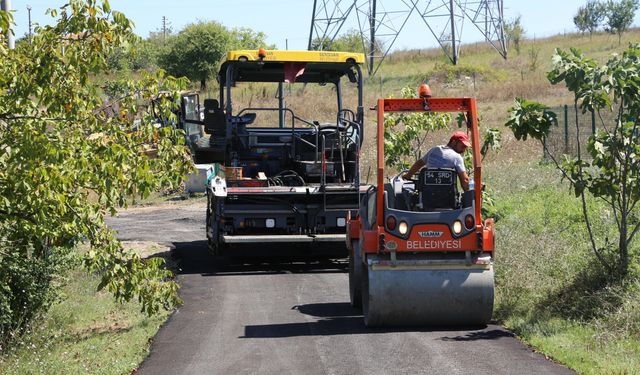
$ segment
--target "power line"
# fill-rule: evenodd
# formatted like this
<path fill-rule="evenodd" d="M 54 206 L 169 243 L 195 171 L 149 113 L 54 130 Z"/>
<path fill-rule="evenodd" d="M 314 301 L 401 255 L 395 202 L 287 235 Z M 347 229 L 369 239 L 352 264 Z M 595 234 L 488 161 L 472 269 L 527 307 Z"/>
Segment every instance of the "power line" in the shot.
<path fill-rule="evenodd" d="M 503 8 L 503 0 L 385 0 L 390 6 L 385 7 L 382 0 L 314 0 L 308 49 L 314 47 L 321 50 L 331 44 L 338 36 L 340 31 L 355 18 L 362 42 L 363 49 L 368 56 L 367 65 L 368 73 L 373 76 L 390 51 L 398 36 L 413 13 L 417 13 L 440 45 L 444 52 L 454 64 L 458 62 L 462 33 L 465 20 L 472 23 L 492 46 L 506 59 L 507 53 L 504 37 Z"/>

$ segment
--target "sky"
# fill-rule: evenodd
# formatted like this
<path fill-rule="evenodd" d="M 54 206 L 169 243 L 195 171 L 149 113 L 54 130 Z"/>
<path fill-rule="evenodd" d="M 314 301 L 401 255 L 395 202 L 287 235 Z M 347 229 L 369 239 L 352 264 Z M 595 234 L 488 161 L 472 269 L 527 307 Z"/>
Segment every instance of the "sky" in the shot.
<path fill-rule="evenodd" d="M 148 36 L 149 32 L 158 31 L 162 28 L 162 17 L 165 16 L 170 27 L 176 32 L 189 23 L 215 20 L 228 27 L 247 27 L 266 33 L 268 44 L 274 44 L 280 49 L 303 50 L 307 48 L 313 8 L 313 0 L 181 0 L 177 1 L 155 0 L 110 0 L 111 8 L 122 12 L 135 23 L 135 32 L 142 37 Z M 509 21 L 519 16 L 528 38 L 538 38 L 576 30 L 572 20 L 578 8 L 586 3 L 586 0 L 504 0 L 504 18 Z M 61 0 L 11 0 L 16 25 L 15 32 L 16 37 L 20 37 L 28 33 L 28 18 L 27 5 L 32 6 L 31 15 L 32 23 L 51 24 L 51 17 L 45 15 L 46 9 L 62 6 L 67 1 Z M 413 13 L 393 45 L 392 50 L 405 49 L 428 48 L 437 46 L 437 42 L 418 14 Z M 473 43 L 482 40 L 482 35 L 466 20 L 461 35 L 462 43 Z M 407 9 L 402 0 L 377 0 L 379 9 L 383 6 L 387 11 Z M 354 17 L 350 17 L 347 23 L 354 22 L 340 29 L 358 28 Z M 640 11 L 634 21 L 634 26 L 640 26 Z M 399 19 L 394 22 L 397 27 L 402 23 Z M 331 4 L 341 0 L 326 0 Z M 443 0 L 432 0 L 432 4 L 438 3 Z M 352 2 L 348 0 L 342 0 L 343 4 Z M 421 0 L 422 4 L 428 4 L 427 0 Z M 478 0 L 466 0 L 471 4 Z M 320 5 L 324 0 L 317 0 Z"/>

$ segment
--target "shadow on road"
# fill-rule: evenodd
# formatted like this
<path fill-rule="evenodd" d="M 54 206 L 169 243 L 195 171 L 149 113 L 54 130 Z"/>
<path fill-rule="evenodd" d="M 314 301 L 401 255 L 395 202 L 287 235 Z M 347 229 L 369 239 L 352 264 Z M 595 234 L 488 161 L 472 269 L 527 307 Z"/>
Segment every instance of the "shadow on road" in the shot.
<path fill-rule="evenodd" d="M 301 273 L 342 273 L 347 271 L 348 265 L 346 258 L 335 257 L 335 251 L 326 251 L 315 249 L 311 251 L 294 246 L 281 246 L 269 249 L 255 245 L 251 247 L 233 249 L 233 254 L 224 256 L 213 256 L 208 250 L 206 241 L 173 242 L 172 256 L 179 263 L 178 274 L 200 274 L 204 276 L 234 276 L 272 274 Z"/>
<path fill-rule="evenodd" d="M 304 336 L 322 336 L 400 332 L 471 331 L 464 336 L 448 337 L 442 340 L 454 340 L 458 341 L 469 340 L 473 337 L 477 340 L 484 340 L 504 337 L 511 334 L 507 332 L 500 337 L 499 329 L 488 331 L 482 331 L 487 328 L 475 326 L 471 327 L 442 327 L 438 326 L 424 327 L 382 327 L 370 328 L 365 326 L 361 311 L 352 307 L 347 303 L 316 303 L 312 304 L 298 305 L 291 307 L 300 312 L 320 319 L 312 322 L 256 325 L 245 326 L 245 334 L 239 338 L 278 338 Z"/>
<path fill-rule="evenodd" d="M 444 337 L 440 339 L 443 341 L 468 341 L 489 340 L 493 340 L 502 338 L 507 337 L 511 338 L 516 336 L 510 332 L 503 329 L 492 329 L 490 330 L 486 330 L 480 331 L 470 332 L 462 336 L 448 337 Z"/>
<path fill-rule="evenodd" d="M 214 256 L 208 251 L 206 241 L 173 242 L 172 257 L 178 262 L 180 275 L 197 274 L 208 277 L 262 275 L 296 273 L 347 273 L 348 265 L 347 259 L 315 254 L 302 254 L 299 248 L 293 246 L 265 249 L 255 245 L 248 249 L 237 249 L 233 256 Z M 512 334 L 495 327 L 489 330 L 487 326 L 455 327 L 443 327 L 439 326 L 423 327 L 383 327 L 371 328 L 365 327 L 361 310 L 354 308 L 347 302 L 339 303 L 319 303 L 296 305 L 290 308 L 303 314 L 314 317 L 316 321 L 278 324 L 250 325 L 245 326 L 245 333 L 239 338 L 278 338 L 304 336 L 321 336 L 399 332 L 458 332 L 459 336 L 441 337 L 442 341 L 461 341 L 490 340 L 513 336 Z"/>

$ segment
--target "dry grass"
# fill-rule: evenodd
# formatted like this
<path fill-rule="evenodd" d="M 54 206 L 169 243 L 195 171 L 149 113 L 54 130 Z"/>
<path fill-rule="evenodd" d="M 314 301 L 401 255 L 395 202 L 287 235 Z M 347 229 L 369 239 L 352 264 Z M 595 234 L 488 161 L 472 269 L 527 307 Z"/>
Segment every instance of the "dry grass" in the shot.
<path fill-rule="evenodd" d="M 461 60 L 459 67 L 452 67 L 439 48 L 420 50 L 401 50 L 388 55 L 376 76 L 365 78 L 364 106 L 365 110 L 365 130 L 366 136 L 362 154 L 363 175 L 375 161 L 374 149 L 375 141 L 370 135 L 375 133 L 375 113 L 369 110 L 380 97 L 398 97 L 402 87 L 409 86 L 417 88 L 421 82 L 428 81 L 435 95 L 440 97 L 473 96 L 477 98 L 483 127 L 501 127 L 507 121 L 507 110 L 512 106 L 514 97 L 524 97 L 531 100 L 542 101 L 552 106 L 571 102 L 571 97 L 564 87 L 551 85 L 546 78 L 546 73 L 551 67 L 551 57 L 555 49 L 581 48 L 586 55 L 600 61 L 605 61 L 612 53 L 621 51 L 629 42 L 640 40 L 640 29 L 634 29 L 623 35 L 622 43 L 618 45 L 617 36 L 604 33 L 595 33 L 591 39 L 588 35 L 569 34 L 534 40 L 523 40 L 520 55 L 510 52 L 509 59 L 505 60 L 490 46 L 484 42 L 462 45 Z M 293 84 L 286 85 L 285 92 L 287 107 L 292 109 L 296 116 L 310 122 L 330 123 L 335 121 L 336 105 L 334 88 L 327 86 Z M 234 92 L 234 111 L 246 107 L 264 107 L 277 108 L 276 85 L 252 83 L 238 85 Z M 255 124 L 259 126 L 278 126 L 278 111 L 260 112 Z M 345 108 L 356 108 L 356 93 L 353 87 L 344 86 Z M 528 158 L 531 154 L 531 147 L 510 146 L 511 139 L 505 135 L 504 147 Z M 216 97 L 218 92 L 217 83 L 211 82 L 202 97 Z M 435 134 L 434 143 L 442 143 L 446 138 L 446 134 Z M 307 126 L 298 121 L 296 126 Z M 292 120 L 288 114 L 287 125 Z M 536 55 L 529 51 L 538 51 Z"/>

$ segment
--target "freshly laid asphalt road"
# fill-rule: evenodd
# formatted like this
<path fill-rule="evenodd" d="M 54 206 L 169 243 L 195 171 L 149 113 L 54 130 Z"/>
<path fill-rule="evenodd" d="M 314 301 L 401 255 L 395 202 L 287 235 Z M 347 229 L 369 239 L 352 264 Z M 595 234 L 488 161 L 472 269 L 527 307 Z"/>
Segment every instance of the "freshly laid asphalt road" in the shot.
<path fill-rule="evenodd" d="M 181 270 L 178 279 L 184 304 L 178 308 L 154 339 L 149 356 L 140 367 L 138 374 L 574 374 L 571 370 L 547 360 L 521 343 L 508 331 L 499 326 L 444 328 L 425 327 L 372 329 L 364 327 L 361 312 L 349 306 L 347 264 L 346 259 L 314 256 L 259 256 L 279 252 L 280 248 L 270 245 L 258 245 L 249 250 L 254 257 L 213 257 L 207 253 L 204 226 L 205 203 L 200 200 L 181 204 L 132 209 L 108 221 L 110 226 L 118 231 L 120 240 L 152 241 L 171 245 Z M 304 249 L 286 249 L 300 254 Z"/>

